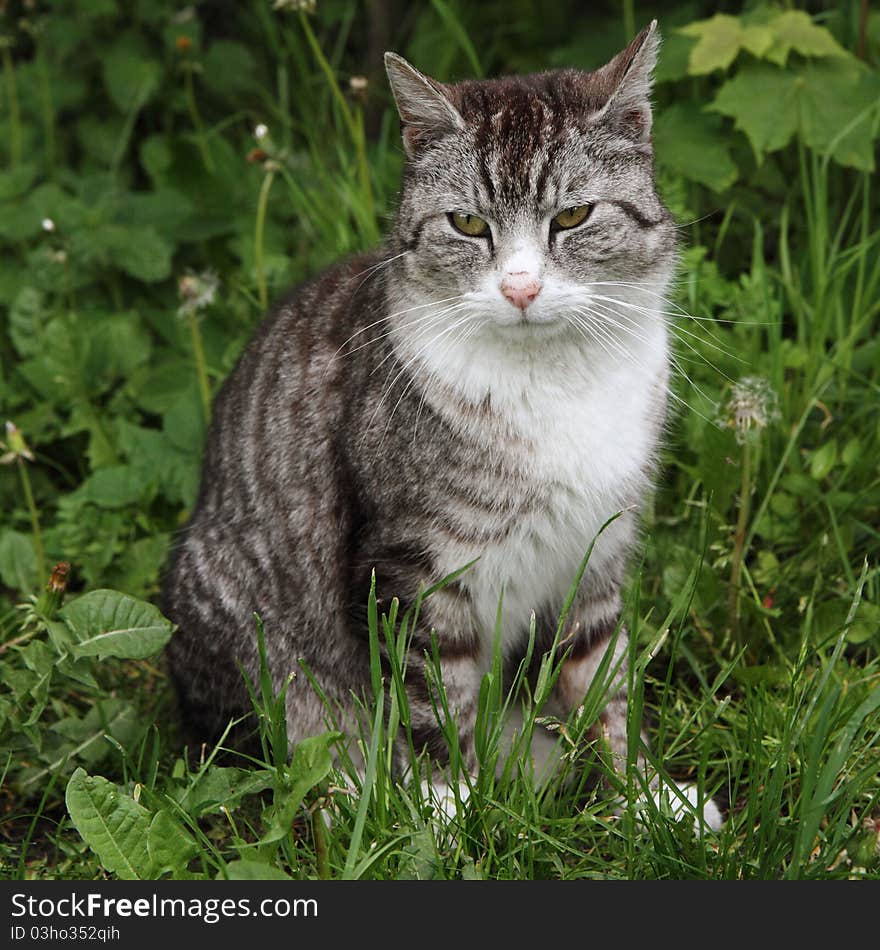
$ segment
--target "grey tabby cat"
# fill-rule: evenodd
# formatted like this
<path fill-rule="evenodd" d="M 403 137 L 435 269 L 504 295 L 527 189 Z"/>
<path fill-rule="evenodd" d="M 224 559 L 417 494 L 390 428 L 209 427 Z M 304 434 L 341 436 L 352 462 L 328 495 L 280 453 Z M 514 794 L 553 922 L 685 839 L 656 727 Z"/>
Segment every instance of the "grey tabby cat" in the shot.
<path fill-rule="evenodd" d="M 206 739 L 250 707 L 238 663 L 255 679 L 258 667 L 253 611 L 263 618 L 274 679 L 279 685 L 304 659 L 345 728 L 357 732 L 357 695 L 370 695 L 366 602 L 374 568 L 380 597 L 411 603 L 418 592 L 477 558 L 457 580 L 426 599 L 412 644 L 407 679 L 413 744 L 442 762 L 447 752 L 423 667 L 435 630 L 442 674 L 466 763 L 475 767 L 473 740 L 479 685 L 489 662 L 500 593 L 504 592 L 502 638 L 505 660 L 515 669 L 525 648 L 532 611 L 537 617 L 538 651 L 550 649 L 558 614 L 584 554 L 604 522 L 623 511 L 598 539 L 569 618 L 568 654 L 555 689 L 553 711 L 564 716 L 580 705 L 619 621 L 621 581 L 637 528 L 635 510 L 650 486 L 665 410 L 669 362 L 663 298 L 676 260 L 675 228 L 654 187 L 649 92 L 659 42 L 654 23 L 609 63 L 592 73 L 570 70 L 444 85 L 426 77 L 397 55 L 386 54 L 387 71 L 401 120 L 407 164 L 395 226 L 380 251 L 342 262 L 284 300 L 263 323 L 216 399 L 198 501 L 166 579 L 164 610 L 181 627 L 169 646 L 171 664 L 185 714 Z M 294 741 L 326 729 L 326 709 L 301 671 L 287 690 L 289 736 Z M 614 755 L 626 756 L 626 698 L 622 690 L 605 706 L 601 723 Z M 721 818 L 710 801 L 704 819 L 715 826 Z M 615 642 L 618 658 L 627 650 L 623 631 Z"/>

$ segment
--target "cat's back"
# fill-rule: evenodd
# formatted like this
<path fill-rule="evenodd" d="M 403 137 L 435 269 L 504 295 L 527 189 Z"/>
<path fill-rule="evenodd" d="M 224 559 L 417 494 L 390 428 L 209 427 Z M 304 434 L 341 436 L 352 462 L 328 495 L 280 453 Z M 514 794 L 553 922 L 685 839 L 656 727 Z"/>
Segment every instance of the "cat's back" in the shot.
<path fill-rule="evenodd" d="M 382 274 L 383 254 L 378 251 L 347 258 L 287 293 L 258 327 L 217 397 L 214 416 L 215 425 L 229 403 L 239 406 L 244 402 L 257 401 L 271 412 L 275 397 L 286 396 L 299 389 L 311 390 L 311 395 L 318 395 L 317 379 L 332 384 L 341 374 L 343 362 L 339 357 L 367 339 L 367 335 L 379 318 L 384 299 Z M 347 360 L 344 367 L 350 373 L 353 364 L 363 361 Z"/>
<path fill-rule="evenodd" d="M 280 489 L 288 492 L 300 482 L 305 461 L 326 454 L 326 439 L 341 439 L 362 381 L 380 347 L 368 345 L 380 332 L 384 293 L 382 274 L 383 254 L 378 251 L 345 259 L 284 296 L 257 329 L 216 398 L 205 452 L 202 487 L 196 513 L 207 506 L 234 506 L 237 498 L 255 512 Z M 235 480 L 234 491 L 226 479 Z"/>
<path fill-rule="evenodd" d="M 288 294 L 261 323 L 216 397 L 204 455 L 200 493 L 188 523 L 175 540 L 163 588 L 163 608 L 180 628 L 169 646 L 169 656 L 186 717 L 208 735 L 218 727 L 217 711 L 244 712 L 249 708 L 239 662 L 253 679 L 258 669 L 253 612 L 258 611 L 271 642 L 274 670 L 293 671 L 303 656 L 319 675 L 353 666 L 341 682 L 358 683 L 357 647 L 346 640 L 347 621 L 338 608 L 344 601 L 347 582 L 345 542 L 354 505 L 346 451 L 358 413 L 357 406 L 378 347 L 366 346 L 362 359 L 344 358 L 349 348 L 380 329 L 384 292 L 381 281 L 382 252 L 346 259 Z M 305 690 L 290 688 L 303 734 L 320 730 L 321 710 Z M 294 617 L 302 617 L 297 636 L 278 634 L 291 628 Z M 304 619 L 330 615 L 320 627 Z M 340 628 L 335 637 L 330 631 L 335 622 Z"/>

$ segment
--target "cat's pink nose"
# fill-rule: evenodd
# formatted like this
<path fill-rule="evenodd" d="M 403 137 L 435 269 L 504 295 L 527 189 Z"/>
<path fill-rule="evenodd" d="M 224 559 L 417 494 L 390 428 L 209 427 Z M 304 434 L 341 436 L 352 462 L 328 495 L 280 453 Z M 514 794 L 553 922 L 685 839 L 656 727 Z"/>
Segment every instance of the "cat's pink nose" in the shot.
<path fill-rule="evenodd" d="M 526 272 L 508 273 L 501 282 L 500 288 L 503 295 L 510 303 L 524 311 L 535 299 L 540 292 L 542 286 L 539 280 Z"/>

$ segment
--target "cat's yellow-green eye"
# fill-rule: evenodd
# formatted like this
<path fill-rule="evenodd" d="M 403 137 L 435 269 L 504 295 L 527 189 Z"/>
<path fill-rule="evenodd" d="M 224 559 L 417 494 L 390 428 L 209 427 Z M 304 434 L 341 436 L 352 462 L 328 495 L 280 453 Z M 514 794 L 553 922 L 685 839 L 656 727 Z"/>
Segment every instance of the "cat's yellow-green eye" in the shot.
<path fill-rule="evenodd" d="M 454 227 L 463 234 L 476 237 L 485 236 L 489 231 L 489 225 L 485 220 L 475 215 L 455 212 L 450 212 L 449 218 Z"/>
<path fill-rule="evenodd" d="M 570 229 L 576 227 L 584 222 L 589 215 L 593 207 L 588 204 L 576 206 L 565 209 L 555 216 L 552 222 L 555 227 L 561 229 Z"/>

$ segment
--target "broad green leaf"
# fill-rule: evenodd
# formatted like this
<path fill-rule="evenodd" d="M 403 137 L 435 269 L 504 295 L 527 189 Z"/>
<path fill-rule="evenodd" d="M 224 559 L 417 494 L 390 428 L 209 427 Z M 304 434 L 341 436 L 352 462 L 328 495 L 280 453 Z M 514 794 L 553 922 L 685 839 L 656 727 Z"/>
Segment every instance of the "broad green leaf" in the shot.
<path fill-rule="evenodd" d="M 39 170 L 35 164 L 23 163 L 0 173 L 0 200 L 17 197 L 25 192 L 37 176 Z M 2 215 L 2 209 L 0 209 L 0 215 Z"/>
<path fill-rule="evenodd" d="M 21 656 L 27 667 L 35 673 L 37 678 L 29 690 L 31 702 L 31 707 L 25 725 L 34 725 L 41 717 L 49 697 L 49 690 L 55 668 L 56 656 L 49 646 L 41 640 L 35 640 L 28 644 L 21 652 Z"/>
<path fill-rule="evenodd" d="M 192 380 L 188 391 L 181 395 L 165 415 L 163 422 L 163 431 L 174 446 L 188 453 L 200 453 L 205 433 L 204 416 L 195 381 Z"/>
<path fill-rule="evenodd" d="M 191 859 L 198 854 L 198 847 L 192 836 L 168 810 L 160 810 L 154 816 L 149 826 L 147 836 L 147 849 L 150 861 L 152 875 L 155 877 L 167 871 L 175 872 L 185 867 Z"/>
<path fill-rule="evenodd" d="M 760 58 L 770 48 L 774 38 L 770 29 L 760 24 L 745 25 L 736 17 L 719 13 L 708 19 L 695 22 L 679 29 L 684 35 L 698 38 L 690 54 L 689 71 L 693 76 L 707 74 L 719 69 L 726 70 L 736 58 L 740 51 L 744 49 Z"/>
<path fill-rule="evenodd" d="M 18 353 L 23 356 L 32 356 L 40 352 L 45 344 L 41 337 L 46 326 L 48 310 L 44 294 L 30 286 L 26 286 L 18 293 L 9 310 L 9 335 Z"/>
<path fill-rule="evenodd" d="M 100 119 L 93 115 L 87 114 L 77 122 L 76 128 L 78 141 L 84 151 L 105 166 L 112 166 L 117 159 L 119 147 L 125 133 L 125 118 L 120 115 L 115 115 L 107 119 Z"/>
<path fill-rule="evenodd" d="M 24 592 L 32 592 L 38 581 L 37 560 L 31 536 L 8 528 L 0 532 L 0 579 L 4 585 L 12 590 Z"/>
<path fill-rule="evenodd" d="M 654 124 L 655 149 L 659 163 L 691 180 L 720 192 L 731 186 L 738 178 L 738 170 L 730 156 L 730 136 L 724 134 L 721 121 L 690 104 L 676 104 L 662 111 L 657 117 Z"/>
<path fill-rule="evenodd" d="M 159 182 L 162 176 L 171 166 L 173 157 L 167 136 L 157 134 L 146 138 L 140 146 L 140 163 L 154 182 Z"/>
<path fill-rule="evenodd" d="M 837 460 L 837 443 L 835 439 L 831 439 L 823 444 L 820 448 L 813 453 L 810 460 L 810 473 L 813 478 L 818 481 L 822 480 L 832 471 Z"/>
<path fill-rule="evenodd" d="M 204 82 L 212 91 L 225 95 L 231 95 L 252 90 L 255 86 L 254 74 L 255 62 L 252 54 L 246 45 L 226 40 L 218 40 L 212 43 L 202 60 Z"/>
<path fill-rule="evenodd" d="M 231 767 L 212 766 L 192 785 L 180 792 L 176 797 L 183 808 L 195 817 L 210 812 L 219 811 L 221 806 L 230 811 L 236 808 L 244 797 L 258 793 L 272 786 L 273 776 L 269 770 L 250 771 Z"/>
<path fill-rule="evenodd" d="M 124 228 L 113 226 L 108 245 L 109 255 L 114 264 L 131 276 L 148 283 L 164 280 L 171 275 L 171 260 L 174 249 L 159 234 L 153 227 Z"/>
<path fill-rule="evenodd" d="M 775 17 L 768 25 L 773 34 L 773 43 L 763 54 L 765 58 L 780 65 L 784 65 L 790 52 L 794 51 L 804 56 L 820 57 L 833 56 L 848 56 L 847 50 L 840 46 L 828 29 L 814 24 L 808 13 L 801 10 L 786 10 Z"/>
<path fill-rule="evenodd" d="M 187 195 L 168 187 L 148 192 L 134 192 L 121 195 L 118 203 L 116 217 L 119 223 L 129 227 L 133 226 L 152 228 L 163 237 L 172 241 L 177 241 L 179 233 L 193 213 L 194 204 Z"/>
<path fill-rule="evenodd" d="M 830 151 L 833 158 L 841 164 L 864 171 L 873 171 L 875 167 L 876 133 L 880 108 L 880 73 L 864 68 L 854 60 L 831 58 L 805 64 L 797 77 L 803 82 L 799 117 L 805 141 L 808 145 L 822 153 Z"/>
<path fill-rule="evenodd" d="M 722 86 L 709 108 L 734 119 L 736 128 L 746 133 L 758 160 L 767 152 L 778 150 L 787 145 L 798 129 L 798 105 L 799 87 L 793 74 L 769 65 L 755 64 L 741 70 Z"/>
<path fill-rule="evenodd" d="M 148 474 L 130 465 L 118 465 L 97 469 L 67 498 L 79 504 L 90 503 L 102 508 L 117 509 L 144 502 L 149 494 L 152 482 Z"/>
<path fill-rule="evenodd" d="M 193 388 L 195 370 L 192 362 L 171 357 L 167 352 L 161 365 L 151 365 L 143 367 L 133 373 L 128 382 L 127 386 L 137 406 L 152 414 L 163 415 L 168 411 Z"/>
<path fill-rule="evenodd" d="M 654 74 L 654 78 L 657 83 L 677 81 L 686 78 L 689 74 L 689 65 L 691 52 L 696 42 L 695 37 L 687 36 L 679 30 L 674 30 L 664 33 L 658 61 Z"/>
<path fill-rule="evenodd" d="M 103 319 L 98 318 L 91 322 L 88 333 L 88 347 L 84 369 L 87 378 L 110 382 L 118 378 L 127 379 L 135 369 L 149 359 L 152 344 L 150 336 L 138 314 L 129 312 L 110 315 Z"/>
<path fill-rule="evenodd" d="M 796 133 L 800 133 L 807 145 L 822 152 L 831 149 L 832 156 L 840 163 L 864 170 L 874 170 L 872 119 L 880 105 L 880 77 L 846 60 L 836 58 L 805 64 L 793 72 L 767 64 L 754 64 L 740 70 L 737 75 L 723 85 L 710 108 L 734 119 L 736 127 L 746 134 L 758 159 L 787 145 Z"/>
<path fill-rule="evenodd" d="M 135 740 L 142 727 L 135 706 L 120 697 L 97 701 L 84 716 L 68 716 L 51 726 L 49 731 L 68 740 L 60 751 L 72 762 L 78 762 L 91 766 L 103 760 L 112 749 L 104 737 L 111 736 L 123 745 Z M 59 752 L 57 761 L 49 764 L 57 768 L 63 764 L 64 759 Z"/>
<path fill-rule="evenodd" d="M 78 641 L 73 648 L 74 656 L 96 655 L 136 659 L 152 656 L 166 645 L 173 633 L 173 624 L 153 605 L 113 590 L 96 590 L 81 596 L 61 609 L 60 615 L 76 635 Z"/>
<path fill-rule="evenodd" d="M 854 437 L 848 441 L 841 454 L 841 459 L 844 465 L 851 466 L 855 464 L 862 456 L 862 446 L 861 439 Z"/>
<path fill-rule="evenodd" d="M 149 811 L 104 778 L 90 776 L 80 767 L 71 775 L 66 792 L 66 805 L 72 821 L 84 840 L 98 857 L 105 869 L 125 880 L 150 879 L 153 867 L 148 848 L 149 829 L 152 817 Z"/>
<path fill-rule="evenodd" d="M 158 88 L 161 77 L 161 70 L 158 64 L 135 53 L 124 43 L 112 46 L 103 59 L 104 83 L 111 100 L 123 114 L 141 108 Z"/>
<path fill-rule="evenodd" d="M 846 633 L 847 641 L 857 644 L 864 643 L 870 640 L 880 638 L 880 606 L 863 600 L 858 606 L 853 620 Z"/>

